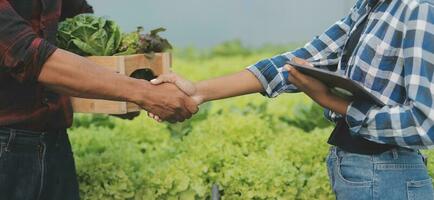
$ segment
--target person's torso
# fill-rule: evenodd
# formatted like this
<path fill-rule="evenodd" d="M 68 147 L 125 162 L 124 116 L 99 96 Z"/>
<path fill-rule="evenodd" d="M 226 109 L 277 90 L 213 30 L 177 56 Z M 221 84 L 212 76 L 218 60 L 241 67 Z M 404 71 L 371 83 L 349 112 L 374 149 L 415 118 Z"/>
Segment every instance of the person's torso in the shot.
<path fill-rule="evenodd" d="M 372 12 L 369 12 L 369 8 L 365 6 L 353 13 L 351 17 L 357 21 L 351 29 L 353 32 L 358 24 L 366 17 L 368 17 L 367 25 L 353 54 L 348 63 L 340 63 L 339 71 L 360 84 L 387 105 L 391 105 L 404 104 L 407 99 L 407 95 L 404 85 L 404 58 L 403 54 L 404 48 L 404 40 L 406 32 L 404 22 L 408 16 L 406 16 L 408 9 L 412 9 L 411 1 L 391 0 L 380 0 L 378 4 L 372 8 Z"/>

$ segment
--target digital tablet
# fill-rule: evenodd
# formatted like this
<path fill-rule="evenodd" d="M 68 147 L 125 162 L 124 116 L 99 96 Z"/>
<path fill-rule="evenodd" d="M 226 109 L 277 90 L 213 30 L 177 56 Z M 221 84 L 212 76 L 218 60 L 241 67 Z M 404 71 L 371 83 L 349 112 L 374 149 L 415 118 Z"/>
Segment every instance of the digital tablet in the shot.
<path fill-rule="evenodd" d="M 322 82 L 328 86 L 333 92 L 340 96 L 351 99 L 362 99 L 373 102 L 379 105 L 384 106 L 385 104 L 378 98 L 364 88 L 356 82 L 343 76 L 336 74 L 332 72 L 313 67 L 304 65 L 301 65 L 291 61 L 287 63 L 292 66 L 300 72 L 304 74 L 312 77 Z"/>

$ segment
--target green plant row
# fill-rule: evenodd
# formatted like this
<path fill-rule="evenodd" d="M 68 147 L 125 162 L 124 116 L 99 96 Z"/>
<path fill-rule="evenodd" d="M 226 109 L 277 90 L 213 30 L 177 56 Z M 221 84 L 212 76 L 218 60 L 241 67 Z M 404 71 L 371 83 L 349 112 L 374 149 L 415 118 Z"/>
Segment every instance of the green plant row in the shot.
<path fill-rule="evenodd" d="M 325 142 L 329 129 L 315 130 L 310 134 L 306 134 L 300 129 L 288 127 L 283 131 L 273 132 L 268 121 L 263 120 L 260 116 L 252 114 L 231 113 L 229 114 L 213 115 L 212 120 L 195 121 L 193 130 L 185 137 L 174 137 L 166 125 L 156 125 L 143 115 L 131 122 L 114 120 L 117 126 L 113 129 L 101 127 L 79 128 L 72 129 L 70 134 L 76 159 L 82 198 L 87 199 L 205 199 L 210 198 L 211 186 L 215 183 L 219 185 L 224 199 L 332 199 L 327 179 L 324 161 L 328 147 Z"/>

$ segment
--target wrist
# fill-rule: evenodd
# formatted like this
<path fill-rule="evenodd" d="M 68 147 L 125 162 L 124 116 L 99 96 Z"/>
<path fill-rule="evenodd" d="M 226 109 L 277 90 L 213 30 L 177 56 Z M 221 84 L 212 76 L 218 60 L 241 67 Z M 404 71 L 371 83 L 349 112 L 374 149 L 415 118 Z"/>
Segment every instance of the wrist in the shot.
<path fill-rule="evenodd" d="M 191 96 L 191 97 L 195 102 L 197 105 L 200 105 L 206 102 L 203 96 L 195 94 L 196 95 Z"/>
<path fill-rule="evenodd" d="M 137 104 L 139 104 L 143 103 L 143 100 L 146 99 L 152 89 L 151 90 L 151 85 L 148 81 L 136 79 L 134 79 L 130 90 L 125 90 L 126 93 L 125 96 L 126 101 L 129 102 Z"/>
<path fill-rule="evenodd" d="M 194 84 L 196 89 L 196 91 L 194 95 L 192 95 L 192 97 L 196 102 L 199 105 L 207 102 L 211 100 L 210 99 L 207 92 L 208 88 L 202 83 L 204 82 L 199 82 Z"/>
<path fill-rule="evenodd" d="M 314 93 L 310 92 L 306 92 L 307 95 L 318 104 L 323 107 L 328 108 L 330 107 L 330 105 L 335 97 L 334 97 L 332 93 L 328 92 L 320 92 Z"/>
<path fill-rule="evenodd" d="M 347 109 L 351 102 L 348 100 L 334 94 L 330 92 L 328 95 L 327 93 L 327 97 L 324 97 L 324 102 L 321 103 L 325 105 L 321 105 L 331 110 L 344 116 L 346 116 Z"/>
<path fill-rule="evenodd" d="M 320 99 L 320 104 L 325 107 L 329 107 L 334 104 L 333 103 L 338 97 L 331 92 L 329 91 L 327 91 L 327 92 L 320 96 L 318 99 Z"/>

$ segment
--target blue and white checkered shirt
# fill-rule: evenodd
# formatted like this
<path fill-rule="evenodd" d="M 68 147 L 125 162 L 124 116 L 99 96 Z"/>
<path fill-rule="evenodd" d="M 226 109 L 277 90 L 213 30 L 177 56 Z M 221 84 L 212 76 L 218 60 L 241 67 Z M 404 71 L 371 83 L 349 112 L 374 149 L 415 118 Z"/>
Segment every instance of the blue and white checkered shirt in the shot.
<path fill-rule="evenodd" d="M 273 98 L 284 92 L 297 92 L 297 88 L 286 80 L 288 75 L 282 68 L 287 61 L 295 57 L 304 59 L 317 66 L 339 65 L 336 73 L 344 75 L 355 81 L 380 99 L 386 106 L 379 106 L 364 101 L 354 100 L 348 108 L 346 118 L 352 134 L 356 134 L 375 142 L 385 144 L 392 144 L 404 147 L 416 149 L 434 147 L 434 11 L 434 0 L 379 0 L 378 6 L 370 7 L 374 0 L 358 0 L 348 16 L 337 22 L 321 35 L 315 38 L 302 48 L 267 59 L 261 61 L 247 69 L 255 74 L 263 85 L 266 95 Z M 368 19 L 366 28 L 355 50 L 348 63 L 339 63 L 350 34 L 367 15 Z M 326 110 L 326 117 L 335 121 L 342 116 Z"/>

